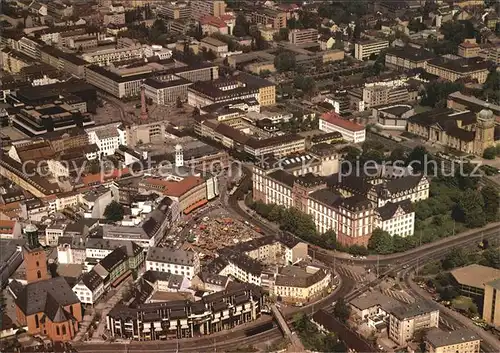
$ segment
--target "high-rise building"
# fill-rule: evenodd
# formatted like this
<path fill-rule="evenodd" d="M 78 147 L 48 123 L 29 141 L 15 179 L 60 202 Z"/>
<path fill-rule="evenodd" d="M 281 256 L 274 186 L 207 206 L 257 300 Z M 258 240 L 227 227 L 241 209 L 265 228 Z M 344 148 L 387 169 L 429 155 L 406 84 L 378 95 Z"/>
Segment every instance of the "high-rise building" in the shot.
<path fill-rule="evenodd" d="M 196 20 L 200 20 L 202 16 L 207 15 L 218 17 L 222 17 L 225 13 L 226 5 L 225 1 L 221 0 L 194 0 L 190 2 L 191 10 L 191 17 Z"/>

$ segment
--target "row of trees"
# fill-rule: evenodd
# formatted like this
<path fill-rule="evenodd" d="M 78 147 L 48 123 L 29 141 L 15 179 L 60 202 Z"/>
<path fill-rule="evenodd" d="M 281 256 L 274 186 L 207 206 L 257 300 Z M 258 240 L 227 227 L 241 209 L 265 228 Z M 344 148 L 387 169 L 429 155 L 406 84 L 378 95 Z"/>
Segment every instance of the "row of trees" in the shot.
<path fill-rule="evenodd" d="M 498 145 L 486 148 L 483 154 L 483 158 L 491 160 L 495 159 L 498 156 L 500 156 L 500 144 L 498 144 Z"/>
<path fill-rule="evenodd" d="M 344 342 L 339 339 L 334 333 L 329 333 L 325 334 L 321 333 L 306 314 L 300 312 L 294 319 L 294 329 L 298 334 L 305 348 L 312 351 L 319 352 L 347 352 L 348 350 Z"/>

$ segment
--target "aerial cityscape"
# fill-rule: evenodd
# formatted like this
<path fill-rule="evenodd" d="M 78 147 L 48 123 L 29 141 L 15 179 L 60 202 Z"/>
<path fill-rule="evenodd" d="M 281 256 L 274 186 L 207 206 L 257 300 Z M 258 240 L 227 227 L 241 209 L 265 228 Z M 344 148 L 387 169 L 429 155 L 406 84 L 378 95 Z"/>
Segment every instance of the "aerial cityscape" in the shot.
<path fill-rule="evenodd" d="M 500 1 L 493 0 L 0 0 L 0 353 L 45 352 L 92 353 L 266 352 L 419 353 L 500 353 Z"/>

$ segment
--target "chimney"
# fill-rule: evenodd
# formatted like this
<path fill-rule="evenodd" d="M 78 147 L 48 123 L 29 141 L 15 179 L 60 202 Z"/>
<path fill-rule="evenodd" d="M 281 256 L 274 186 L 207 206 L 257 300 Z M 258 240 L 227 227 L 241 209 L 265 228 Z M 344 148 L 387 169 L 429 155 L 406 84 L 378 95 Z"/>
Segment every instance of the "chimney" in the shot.
<path fill-rule="evenodd" d="M 141 109 L 140 120 L 142 121 L 146 121 L 148 120 L 148 116 L 146 100 L 145 93 L 145 88 L 143 85 L 141 88 Z"/>

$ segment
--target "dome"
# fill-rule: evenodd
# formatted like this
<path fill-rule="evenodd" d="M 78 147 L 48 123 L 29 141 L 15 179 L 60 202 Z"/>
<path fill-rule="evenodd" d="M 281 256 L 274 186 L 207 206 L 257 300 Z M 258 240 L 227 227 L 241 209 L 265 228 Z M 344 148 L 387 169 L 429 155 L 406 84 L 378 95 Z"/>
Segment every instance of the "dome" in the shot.
<path fill-rule="evenodd" d="M 38 230 L 38 228 L 36 226 L 32 224 L 28 224 L 25 228 L 25 232 L 37 232 Z"/>
<path fill-rule="evenodd" d="M 485 120 L 492 120 L 493 118 L 493 112 L 491 110 L 487 109 L 483 109 L 479 112 L 478 116 L 480 119 Z"/>

